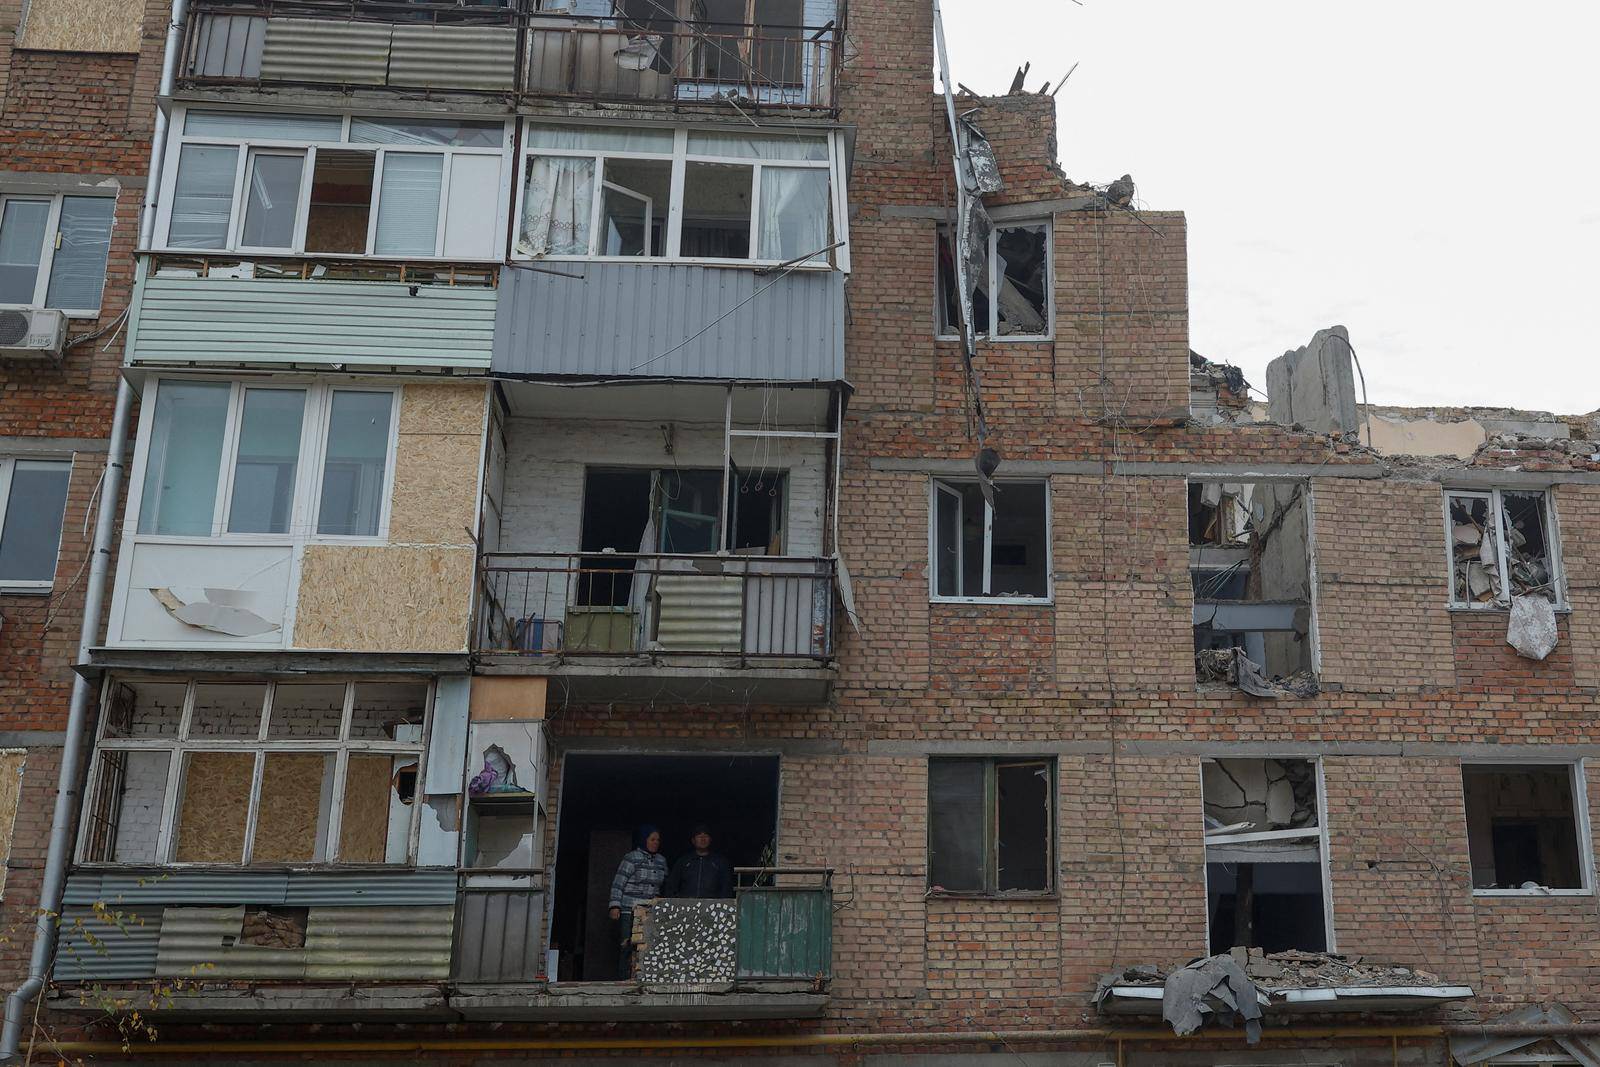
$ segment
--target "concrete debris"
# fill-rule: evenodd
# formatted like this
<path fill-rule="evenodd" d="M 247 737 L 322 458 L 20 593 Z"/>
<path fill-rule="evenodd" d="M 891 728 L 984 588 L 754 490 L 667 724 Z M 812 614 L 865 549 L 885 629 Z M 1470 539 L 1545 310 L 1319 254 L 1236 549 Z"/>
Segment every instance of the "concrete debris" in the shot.
<path fill-rule="evenodd" d="M 1239 978 L 1266 997 L 1293 990 L 1359 987 L 1407 987 L 1444 985 L 1439 975 L 1418 968 L 1367 962 L 1365 957 L 1293 950 L 1269 953 L 1260 948 L 1240 946 L 1228 953 L 1192 961 L 1186 967 L 1167 972 L 1153 965 L 1135 965 L 1103 976 L 1097 985 L 1096 1004 L 1103 1000 L 1115 986 L 1165 987 L 1164 1006 L 1172 1001 L 1174 979 L 1184 994 L 1192 993 L 1197 985 L 1210 990 L 1221 975 L 1237 971 L 1232 992 L 1237 996 Z M 1196 973 L 1209 974 L 1212 984 L 1185 975 Z M 1193 1030 L 1178 1030 L 1175 1023 L 1175 1031 L 1182 1035 Z M 1169 1023 L 1174 1019 L 1164 1011 Z"/>
<path fill-rule="evenodd" d="M 1554 649 L 1559 641 L 1554 606 L 1549 600 L 1541 596 L 1513 596 L 1509 616 L 1506 640 L 1522 657 L 1543 661 Z"/>
<path fill-rule="evenodd" d="M 294 949 L 304 948 L 306 937 L 306 915 L 283 914 L 262 908 L 246 913 L 243 920 L 240 939 L 240 944 L 271 948 Z"/>
<path fill-rule="evenodd" d="M 1106 187 L 1105 194 L 1107 200 L 1114 206 L 1125 207 L 1130 205 L 1136 192 L 1136 185 L 1130 174 L 1124 174 L 1118 179 L 1112 182 Z"/>
<path fill-rule="evenodd" d="M 1352 357 L 1353 350 L 1344 326 L 1334 326 L 1317 332 L 1307 346 L 1288 352 L 1269 363 L 1267 370 L 1268 414 L 1270 420 L 1285 426 L 1299 426 L 1316 433 L 1343 434 L 1355 431 L 1359 425 L 1358 408 Z"/>
<path fill-rule="evenodd" d="M 1260 1041 L 1263 996 L 1245 971 L 1231 955 L 1220 955 L 1195 961 L 1165 977 L 1163 996 L 1163 1019 L 1171 1025 L 1175 1034 L 1181 1037 L 1196 1032 L 1211 1018 L 1231 1028 L 1237 1019 L 1243 1021 L 1247 1042 L 1252 1045 Z"/>
<path fill-rule="evenodd" d="M 1224 682 L 1255 696 L 1270 699 L 1289 697 L 1311 697 L 1320 691 L 1315 676 L 1308 672 L 1298 672 L 1282 678 L 1269 676 L 1263 667 L 1247 657 L 1243 649 L 1235 647 L 1224 649 L 1204 649 L 1195 652 L 1197 679 L 1202 682 Z"/>
<path fill-rule="evenodd" d="M 963 142 L 964 156 L 970 179 L 968 185 L 969 191 L 980 196 L 1002 192 L 1003 182 L 998 162 L 992 146 L 980 129 L 969 119 L 960 119 L 959 126 Z"/>

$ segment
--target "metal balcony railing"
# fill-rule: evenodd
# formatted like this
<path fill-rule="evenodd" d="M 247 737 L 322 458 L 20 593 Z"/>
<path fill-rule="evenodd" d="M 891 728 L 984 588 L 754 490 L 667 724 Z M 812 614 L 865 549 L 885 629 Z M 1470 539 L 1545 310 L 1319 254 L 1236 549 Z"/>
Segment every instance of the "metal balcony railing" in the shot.
<path fill-rule="evenodd" d="M 682 107 L 713 106 L 730 97 L 746 106 L 836 111 L 835 94 L 841 57 L 839 26 L 833 21 L 820 26 L 724 23 L 674 18 L 663 5 L 659 16 L 640 19 L 534 11 L 533 0 L 496 4 L 403 3 L 392 0 L 193 0 L 185 26 L 180 79 L 193 86 L 257 85 L 492 92 L 523 102 L 544 98 L 609 103 L 656 103 Z"/>
<path fill-rule="evenodd" d="M 739 661 L 754 659 L 812 666 L 829 663 L 833 657 L 834 563 L 826 558 L 718 555 L 617 554 L 611 553 L 485 554 L 481 564 L 476 650 L 480 652 L 535 657 L 633 656 L 660 653 L 709 655 Z"/>

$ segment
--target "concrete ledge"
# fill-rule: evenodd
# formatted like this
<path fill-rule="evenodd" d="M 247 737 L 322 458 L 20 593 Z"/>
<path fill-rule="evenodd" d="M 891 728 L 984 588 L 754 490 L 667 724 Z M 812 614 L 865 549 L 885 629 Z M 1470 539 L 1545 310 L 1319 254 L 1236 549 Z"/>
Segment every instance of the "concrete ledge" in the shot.
<path fill-rule="evenodd" d="M 464 987 L 449 999 L 451 1007 L 464 1019 L 494 1021 L 658 1021 L 783 1019 L 815 1018 L 824 1015 L 829 999 L 827 993 L 755 991 L 731 986 L 632 986 L 619 983 L 564 983 L 546 987 Z"/>
<path fill-rule="evenodd" d="M 74 668 L 85 677 L 96 678 L 106 670 L 185 672 L 197 674 L 270 676 L 282 674 L 379 672 L 389 674 L 466 674 L 471 668 L 467 653 L 406 653 L 291 651 L 179 650 L 98 647 L 90 650 L 90 659 Z"/>
<path fill-rule="evenodd" d="M 49 999 L 49 1007 L 62 1012 L 104 1016 L 107 1000 L 128 1001 L 130 1008 L 149 1015 L 201 1019 L 236 1019 L 257 1014 L 270 1014 L 274 1020 L 399 1019 L 422 1021 L 453 1021 L 457 1018 L 442 987 L 431 985 L 355 985 L 242 984 L 206 987 L 152 998 L 150 985 L 104 987 L 84 985 L 59 985 Z"/>
<path fill-rule="evenodd" d="M 818 666 L 812 660 L 800 660 L 786 666 L 773 665 L 773 660 L 753 660 L 744 666 L 737 665 L 737 657 L 713 654 L 702 656 L 678 653 L 649 656 L 607 656 L 566 659 L 556 655 L 540 656 L 485 653 L 478 657 L 477 672 L 486 675 L 535 675 L 549 678 L 551 703 L 716 703 L 814 705 L 826 703 L 837 676 L 837 668 Z"/>

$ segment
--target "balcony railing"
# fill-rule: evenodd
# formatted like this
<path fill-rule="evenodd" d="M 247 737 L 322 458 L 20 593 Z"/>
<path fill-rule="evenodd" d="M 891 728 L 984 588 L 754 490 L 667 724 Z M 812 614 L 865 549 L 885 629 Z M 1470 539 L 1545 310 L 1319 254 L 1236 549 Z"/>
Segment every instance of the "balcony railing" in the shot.
<path fill-rule="evenodd" d="M 543 98 L 595 102 L 717 106 L 730 96 L 748 106 L 834 111 L 840 57 L 838 25 L 832 21 L 820 26 L 716 23 L 665 16 L 646 20 L 532 11 L 532 1 L 467 6 L 439 3 L 398 3 L 391 0 L 194 0 L 186 24 L 180 77 L 192 86 L 284 85 L 407 90 L 455 90 L 507 94 L 521 101 Z"/>
<path fill-rule="evenodd" d="M 698 654 L 728 659 L 785 662 L 814 666 L 832 661 L 834 561 L 823 558 L 715 555 L 622 554 L 609 553 L 486 554 L 481 565 L 477 651 L 531 657 L 575 657 Z"/>

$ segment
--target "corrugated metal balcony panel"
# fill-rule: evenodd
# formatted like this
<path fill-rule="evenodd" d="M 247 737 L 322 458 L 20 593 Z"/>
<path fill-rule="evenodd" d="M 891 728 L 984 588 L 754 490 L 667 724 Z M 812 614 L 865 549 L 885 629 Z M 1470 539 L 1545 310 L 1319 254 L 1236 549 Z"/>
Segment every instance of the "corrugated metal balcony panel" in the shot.
<path fill-rule="evenodd" d="M 738 978 L 742 980 L 811 980 L 832 977 L 832 890 L 821 888 L 757 887 L 738 890 Z"/>
<path fill-rule="evenodd" d="M 451 905 L 421 907 L 329 907 L 312 909 L 307 928 L 307 979 L 319 981 L 350 979 L 448 979 L 455 908 Z"/>
<path fill-rule="evenodd" d="M 260 77 L 264 44 L 268 19 L 258 16 L 204 14 L 200 16 L 196 30 L 190 75 L 198 78 L 255 79 Z"/>
<path fill-rule="evenodd" d="M 394 27 L 390 49 L 388 83 L 395 86 L 475 89 L 509 91 L 514 88 L 517 33 L 514 27 L 459 27 L 424 25 Z"/>
<path fill-rule="evenodd" d="M 75 873 L 69 878 L 64 899 L 67 904 L 92 904 L 99 900 L 112 907 L 120 905 L 234 903 L 283 904 L 290 872 L 283 870 L 192 870 L 179 868 L 164 871 L 150 870 L 126 871 L 85 871 Z"/>
<path fill-rule="evenodd" d="M 287 980 L 304 979 L 307 975 L 308 950 L 273 948 L 239 943 L 245 909 L 242 905 L 235 907 L 190 908 L 168 907 L 162 917 L 156 971 L 157 976 L 211 980 L 256 978 Z"/>
<path fill-rule="evenodd" d="M 159 940 L 162 923 L 162 908 L 111 909 L 124 913 L 121 919 L 108 923 L 98 918 L 90 907 L 68 905 L 63 907 L 57 955 L 52 970 L 52 978 L 61 982 L 93 980 L 138 979 L 153 977 L 156 973 Z"/>
<path fill-rule="evenodd" d="M 744 584 L 740 576 L 709 578 L 696 575 L 662 575 L 654 582 L 654 591 L 659 598 L 656 622 L 656 639 L 661 649 L 669 651 L 709 651 L 735 653 L 740 652 L 743 633 L 743 606 Z"/>
<path fill-rule="evenodd" d="M 501 983 L 526 982 L 545 972 L 545 962 L 542 943 L 544 894 L 541 890 L 518 889 L 467 889 L 462 892 L 455 955 L 455 979 L 462 982 Z"/>
<path fill-rule="evenodd" d="M 345 872 L 335 871 L 316 871 L 294 872 L 288 882 L 285 903 L 290 906 L 353 906 L 382 907 L 408 905 L 451 905 L 455 902 L 457 877 L 454 868 L 443 869 Z"/>
<path fill-rule="evenodd" d="M 260 65 L 260 78 L 267 81 L 383 85 L 387 81 L 392 27 L 386 24 L 315 19 L 272 18 L 268 20 Z"/>
<path fill-rule="evenodd" d="M 416 296 L 402 283 L 146 277 L 136 295 L 138 311 L 128 363 L 194 362 L 293 364 L 339 363 L 372 366 L 439 366 L 487 370 L 492 352 L 496 290 L 472 287 L 418 286 Z"/>
<path fill-rule="evenodd" d="M 834 381 L 843 379 L 844 276 L 838 272 L 798 271 L 779 277 L 742 269 L 617 261 L 562 265 L 564 270 L 585 275 L 582 281 L 514 267 L 503 269 L 494 345 L 494 371 L 514 375 L 585 375 L 809 381 Z"/>

